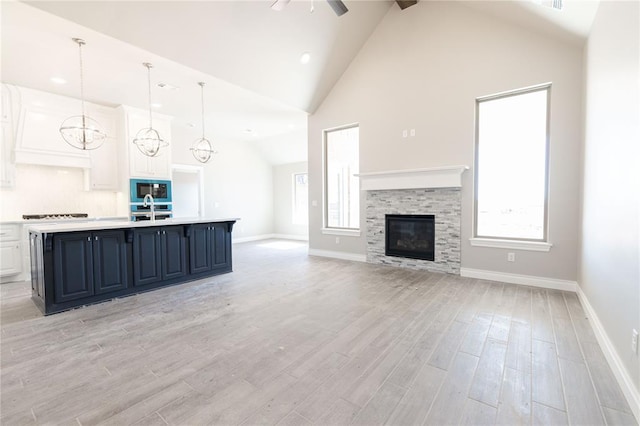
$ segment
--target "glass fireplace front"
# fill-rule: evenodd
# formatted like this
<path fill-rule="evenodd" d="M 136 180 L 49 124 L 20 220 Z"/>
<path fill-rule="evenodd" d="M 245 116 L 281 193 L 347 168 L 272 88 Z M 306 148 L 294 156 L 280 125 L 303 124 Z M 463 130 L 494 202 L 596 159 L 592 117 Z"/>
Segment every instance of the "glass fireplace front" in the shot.
<path fill-rule="evenodd" d="M 435 243 L 435 215 L 385 215 L 385 255 L 392 256 L 434 261 Z"/>

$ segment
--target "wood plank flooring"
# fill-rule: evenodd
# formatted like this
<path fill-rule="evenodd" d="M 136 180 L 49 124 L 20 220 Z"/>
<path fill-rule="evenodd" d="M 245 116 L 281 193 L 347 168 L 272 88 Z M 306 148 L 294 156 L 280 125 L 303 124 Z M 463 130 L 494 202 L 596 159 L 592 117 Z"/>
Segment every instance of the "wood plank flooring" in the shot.
<path fill-rule="evenodd" d="M 43 317 L 32 303 L 28 283 L 0 285 L 1 328 L 0 421 L 3 425 L 53 424 L 167 425 L 234 424 L 324 425 L 567 424 L 637 424 L 596 341 L 593 330 L 575 294 L 425 272 L 308 256 L 305 243 L 277 240 L 234 245 L 234 273 Z"/>

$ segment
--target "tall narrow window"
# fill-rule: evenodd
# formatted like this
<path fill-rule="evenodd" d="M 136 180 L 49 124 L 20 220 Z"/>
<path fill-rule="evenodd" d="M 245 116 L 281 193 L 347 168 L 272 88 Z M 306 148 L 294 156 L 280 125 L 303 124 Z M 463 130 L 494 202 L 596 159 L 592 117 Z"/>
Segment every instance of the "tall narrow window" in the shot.
<path fill-rule="evenodd" d="M 324 131 L 325 143 L 325 192 L 324 196 L 325 228 L 352 229 L 359 229 L 360 210 L 359 205 L 359 180 L 353 175 L 359 173 L 359 126 L 352 126 Z"/>
<path fill-rule="evenodd" d="M 549 110 L 550 84 L 477 99 L 477 135 L 475 178 L 475 237 L 486 238 L 543 241 L 547 241 L 547 211 Z"/>
<path fill-rule="evenodd" d="M 293 224 L 304 225 L 308 224 L 308 173 L 301 173 L 299 174 L 293 174 L 293 211 L 292 220 Z"/>

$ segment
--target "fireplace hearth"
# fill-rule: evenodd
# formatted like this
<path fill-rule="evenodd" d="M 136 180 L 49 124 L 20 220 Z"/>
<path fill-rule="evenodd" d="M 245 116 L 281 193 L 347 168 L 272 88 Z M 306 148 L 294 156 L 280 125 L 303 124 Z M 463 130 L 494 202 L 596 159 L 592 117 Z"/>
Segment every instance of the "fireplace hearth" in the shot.
<path fill-rule="evenodd" d="M 435 235 L 435 215 L 409 215 L 387 214 L 385 217 L 385 256 L 391 256 L 434 261 Z"/>

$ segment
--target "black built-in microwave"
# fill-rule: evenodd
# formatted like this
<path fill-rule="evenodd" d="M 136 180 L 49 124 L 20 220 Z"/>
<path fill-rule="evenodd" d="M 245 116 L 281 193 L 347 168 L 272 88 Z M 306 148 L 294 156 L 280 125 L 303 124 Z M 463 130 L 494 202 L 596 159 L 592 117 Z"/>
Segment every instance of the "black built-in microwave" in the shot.
<path fill-rule="evenodd" d="M 130 179 L 130 203 L 143 203 L 145 195 L 150 194 L 156 203 L 172 203 L 171 181 L 167 180 Z"/>

